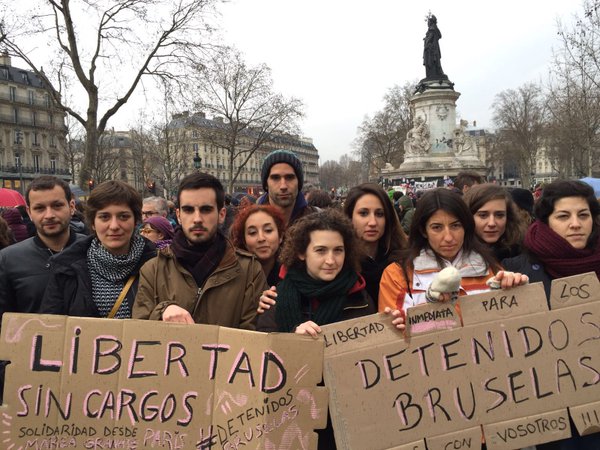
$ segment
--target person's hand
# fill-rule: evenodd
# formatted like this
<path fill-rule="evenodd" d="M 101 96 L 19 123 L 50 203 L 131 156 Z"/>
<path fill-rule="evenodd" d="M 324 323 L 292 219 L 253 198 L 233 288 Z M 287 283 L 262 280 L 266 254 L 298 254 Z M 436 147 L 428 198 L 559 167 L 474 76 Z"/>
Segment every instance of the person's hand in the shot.
<path fill-rule="evenodd" d="M 456 301 L 459 292 L 461 279 L 460 272 L 454 267 L 450 266 L 445 268 L 435 275 L 430 286 L 429 287 L 426 292 L 426 298 L 428 302 L 447 302 Z"/>
<path fill-rule="evenodd" d="M 275 286 L 273 286 L 269 289 L 264 291 L 263 292 L 259 299 L 259 305 L 256 311 L 260 314 L 264 313 L 267 310 L 271 308 L 271 306 L 276 304 L 276 300 L 277 295 Z"/>
<path fill-rule="evenodd" d="M 172 304 L 168 306 L 162 313 L 162 320 L 165 322 L 180 323 L 193 324 L 195 323 L 189 312 L 183 308 L 177 305 Z"/>
<path fill-rule="evenodd" d="M 499 271 L 496 275 L 487 282 L 488 286 L 493 289 L 507 289 L 518 286 L 526 284 L 529 282 L 528 276 L 517 272 L 503 271 Z"/>
<path fill-rule="evenodd" d="M 297 327 L 296 326 L 295 333 L 298 334 L 307 334 L 315 338 L 317 337 L 320 332 L 321 334 L 321 328 L 315 322 L 311 321 L 308 321 L 301 324 Z"/>
<path fill-rule="evenodd" d="M 392 316 L 393 318 L 392 323 L 397 329 L 401 331 L 405 331 L 406 326 L 405 325 L 405 319 L 406 315 L 404 310 L 400 310 L 396 309 L 393 310 L 389 307 L 385 307 L 384 313 Z"/>

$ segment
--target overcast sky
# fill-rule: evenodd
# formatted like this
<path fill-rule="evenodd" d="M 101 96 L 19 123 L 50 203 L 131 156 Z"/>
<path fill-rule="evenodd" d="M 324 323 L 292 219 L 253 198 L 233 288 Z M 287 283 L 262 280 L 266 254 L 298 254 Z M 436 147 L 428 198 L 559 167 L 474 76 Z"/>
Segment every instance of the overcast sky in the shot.
<path fill-rule="evenodd" d="M 422 62 L 423 40 L 426 30 L 425 18 L 429 10 L 436 15 L 441 33 L 442 67 L 461 95 L 457 103 L 457 115 L 484 127 L 491 127 L 491 105 L 498 92 L 546 77 L 553 47 L 558 47 L 557 18 L 570 23 L 574 13 L 579 13 L 582 8 L 580 0 L 506 0 L 502 1 L 474 0 L 408 2 L 395 0 L 293 0 L 232 0 L 221 8 L 224 40 L 242 50 L 250 64 L 265 63 L 272 67 L 275 89 L 288 96 L 296 96 L 304 101 L 306 117 L 302 123 L 303 134 L 313 139 L 323 162 L 351 151 L 357 128 L 367 114 L 372 114 L 381 108 L 383 94 L 392 86 L 425 77 Z"/>

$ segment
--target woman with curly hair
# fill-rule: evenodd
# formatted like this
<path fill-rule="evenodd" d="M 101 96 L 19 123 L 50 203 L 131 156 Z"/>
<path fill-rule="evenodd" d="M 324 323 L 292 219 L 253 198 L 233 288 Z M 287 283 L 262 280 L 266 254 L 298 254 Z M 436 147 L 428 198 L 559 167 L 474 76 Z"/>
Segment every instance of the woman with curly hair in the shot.
<path fill-rule="evenodd" d="M 475 230 L 477 237 L 491 249 L 498 263 L 506 258 L 515 256 L 520 253 L 521 245 L 527 226 L 522 220 L 509 192 L 503 187 L 493 184 L 486 183 L 473 186 L 465 193 L 463 198 L 470 210 L 475 222 Z"/>
<path fill-rule="evenodd" d="M 376 306 L 365 289 L 365 281 L 360 274 L 359 255 L 355 234 L 349 219 L 336 210 L 329 209 L 300 218 L 289 230 L 281 253 L 282 269 L 280 273 L 283 277 L 277 288 L 277 304 L 259 317 L 257 330 L 291 332 L 316 336 L 321 332 L 320 326 L 369 314 L 376 312 Z"/>

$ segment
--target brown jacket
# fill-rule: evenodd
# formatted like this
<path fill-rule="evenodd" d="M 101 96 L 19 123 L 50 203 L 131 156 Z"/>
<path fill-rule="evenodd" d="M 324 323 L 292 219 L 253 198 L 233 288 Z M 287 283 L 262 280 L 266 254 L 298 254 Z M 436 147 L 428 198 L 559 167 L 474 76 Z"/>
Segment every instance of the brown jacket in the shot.
<path fill-rule="evenodd" d="M 146 263 L 141 269 L 139 286 L 133 309 L 133 319 L 161 320 L 163 312 L 167 306 L 175 304 L 187 310 L 196 323 L 210 324 L 251 330 L 255 329 L 258 300 L 263 290 L 268 288 L 262 267 L 252 254 L 237 249 L 228 241 L 224 256 L 215 270 L 207 279 L 202 287 L 198 287 L 193 277 L 178 261 L 169 247 L 159 251 L 157 256 Z"/>

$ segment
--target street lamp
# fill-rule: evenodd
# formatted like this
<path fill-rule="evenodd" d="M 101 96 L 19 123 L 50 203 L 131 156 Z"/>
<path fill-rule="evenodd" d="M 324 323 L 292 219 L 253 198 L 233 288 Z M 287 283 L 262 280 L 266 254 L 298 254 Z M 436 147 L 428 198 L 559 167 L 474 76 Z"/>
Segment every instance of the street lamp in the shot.
<path fill-rule="evenodd" d="M 197 149 L 196 149 L 194 158 L 193 159 L 193 164 L 196 171 L 199 171 L 201 167 L 202 158 L 200 157 Z"/>
<path fill-rule="evenodd" d="M 17 158 L 17 168 L 19 173 L 20 189 L 22 195 L 25 195 L 23 183 L 22 170 L 21 153 L 23 136 L 23 132 L 20 130 L 15 131 L 16 135 L 17 151 L 15 154 Z"/>

